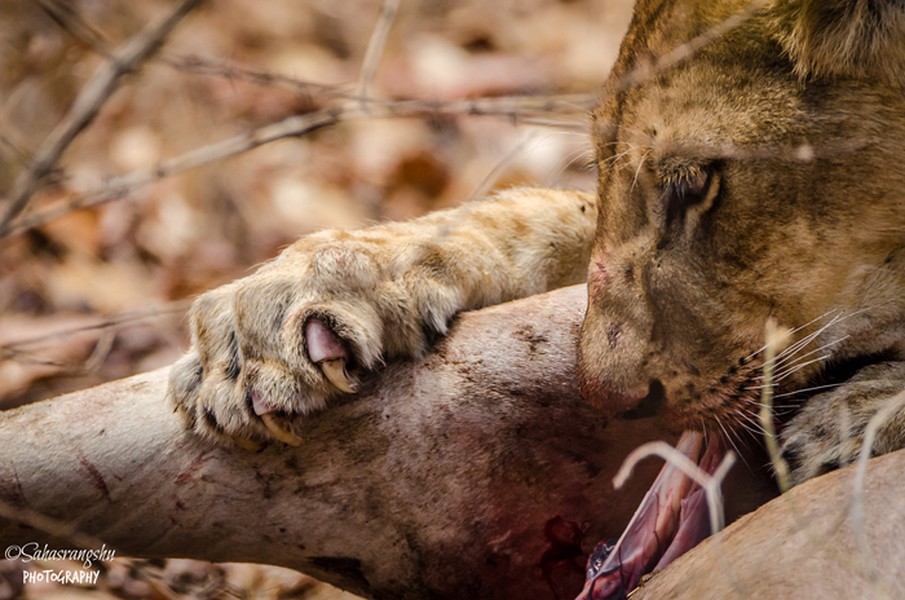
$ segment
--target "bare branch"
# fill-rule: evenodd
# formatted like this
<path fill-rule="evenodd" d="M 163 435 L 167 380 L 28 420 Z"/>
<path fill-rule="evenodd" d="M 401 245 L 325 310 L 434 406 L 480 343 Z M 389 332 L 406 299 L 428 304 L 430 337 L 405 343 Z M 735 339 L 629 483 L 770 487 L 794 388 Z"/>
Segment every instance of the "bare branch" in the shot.
<path fill-rule="evenodd" d="M 365 109 L 358 100 L 350 100 L 303 115 L 294 115 L 281 120 L 209 145 L 203 146 L 163 161 L 151 169 L 137 171 L 112 179 L 103 188 L 90 192 L 59 205 L 50 207 L 21 219 L 0 236 L 18 234 L 79 209 L 96 206 L 124 197 L 141 187 L 179 173 L 241 154 L 270 143 L 292 137 L 299 137 L 340 122 L 361 118 L 390 118 L 444 116 L 505 116 L 516 120 L 554 113 L 574 113 L 579 110 L 587 111 L 596 99 L 596 94 L 574 94 L 557 96 L 515 96 L 444 102 L 413 100 L 386 102 L 370 102 Z"/>
<path fill-rule="evenodd" d="M 200 75 L 221 77 L 227 79 L 244 81 L 261 86 L 277 86 L 297 92 L 330 99 L 337 98 L 353 98 L 354 94 L 342 92 L 338 87 L 306 81 L 256 68 L 236 64 L 225 58 L 210 59 L 195 55 L 187 55 L 159 52 L 153 58 L 159 63 L 179 71 Z M 79 14 L 75 7 L 60 0 L 39 0 L 42 9 L 62 28 L 82 44 L 102 56 L 109 58 L 111 53 L 111 44 L 103 35 Z"/>
<path fill-rule="evenodd" d="M 10 204 L 0 222 L 0 238 L 9 232 L 13 221 L 26 207 L 30 199 L 45 177 L 51 172 L 63 153 L 79 134 L 96 116 L 105 102 L 117 88 L 121 77 L 136 70 L 158 47 L 184 16 L 199 4 L 201 0 L 180 0 L 169 12 L 151 23 L 142 31 L 121 45 L 82 88 L 66 115 L 39 147 L 28 168 L 22 171 L 16 179 L 10 195 Z"/>
<path fill-rule="evenodd" d="M 118 330 L 122 328 L 149 321 L 184 314 L 191 302 L 190 300 L 180 300 L 160 305 L 147 307 L 86 319 L 87 324 L 69 327 L 49 333 L 11 341 L 6 341 L 0 345 L 0 360 L 10 360 L 25 364 L 49 366 L 63 368 L 72 373 L 83 372 L 91 372 L 99 366 L 98 362 L 107 354 Z M 53 344 L 87 333 L 95 333 L 98 339 L 94 350 L 87 361 L 82 357 L 70 358 L 64 361 L 46 358 L 48 348 L 54 350 Z"/>
<path fill-rule="evenodd" d="M 72 4 L 61 0 L 38 0 L 41 7 L 50 18 L 82 44 L 108 59 L 112 59 L 112 46 L 105 36 L 81 16 Z"/>
<path fill-rule="evenodd" d="M 178 300 L 161 305 L 142 307 L 137 309 L 120 312 L 106 316 L 99 316 L 91 323 L 21 340 L 14 341 L 0 346 L 0 358 L 6 358 L 4 351 L 8 349 L 25 349 L 29 347 L 67 338 L 73 335 L 90 331 L 97 331 L 114 328 L 177 314 L 183 313 L 191 303 L 191 300 Z"/>
<path fill-rule="evenodd" d="M 619 79 L 614 93 L 622 92 L 650 81 L 662 73 L 690 59 L 703 48 L 720 39 L 749 20 L 764 9 L 769 3 L 765 0 L 750 0 L 745 7 L 707 30 L 652 61 L 637 66 Z"/>
<path fill-rule="evenodd" d="M 363 102 L 370 98 L 370 89 L 391 28 L 400 4 L 400 0 L 383 0 L 379 17 L 374 30 L 367 46 L 360 73 L 356 93 L 357 97 Z"/>
<path fill-rule="evenodd" d="M 357 96 L 342 92 L 340 88 L 316 84 L 228 63 L 219 64 L 196 56 L 161 55 L 158 61 L 173 68 L 194 73 L 240 79 L 260 85 L 278 85 L 330 101 L 329 105 L 309 113 L 294 115 L 222 141 L 209 144 L 163 161 L 154 167 L 113 178 L 100 188 L 43 209 L 0 227 L 0 238 L 21 233 L 76 210 L 97 206 L 129 195 L 138 188 L 188 170 L 235 156 L 281 139 L 300 136 L 345 121 L 362 118 L 383 118 L 476 115 L 504 116 L 523 123 L 564 128 L 563 123 L 550 120 L 550 114 L 586 114 L 596 99 L 596 93 L 553 96 L 512 96 L 448 102 L 435 102 L 424 100 L 405 100 L 388 102 L 362 101 L 375 72 L 394 16 L 398 9 L 399 0 L 387 0 L 384 4 L 363 62 Z M 76 12 L 55 0 L 41 0 L 43 8 L 67 31 L 84 44 L 104 55 L 109 55 L 109 42 Z M 37 180 L 31 192 L 37 189 Z"/>
<path fill-rule="evenodd" d="M 214 60 L 194 55 L 183 55 L 167 53 L 162 53 L 156 58 L 160 63 L 177 70 L 199 75 L 221 77 L 226 79 L 242 81 L 261 86 L 276 86 L 320 99 L 330 100 L 338 98 L 354 98 L 352 93 L 342 91 L 342 87 L 311 82 L 264 70 L 237 64 L 225 59 Z"/>

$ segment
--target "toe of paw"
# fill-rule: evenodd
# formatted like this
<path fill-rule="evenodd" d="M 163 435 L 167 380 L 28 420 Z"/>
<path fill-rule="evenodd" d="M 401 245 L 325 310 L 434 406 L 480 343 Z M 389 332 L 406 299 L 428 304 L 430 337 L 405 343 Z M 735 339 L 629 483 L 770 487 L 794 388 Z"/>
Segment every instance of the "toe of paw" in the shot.
<path fill-rule="evenodd" d="M 282 333 L 283 343 L 282 362 L 302 383 L 305 393 L 302 404 L 320 403 L 321 398 L 335 395 L 339 392 L 351 393 L 357 390 L 357 372 L 370 370 L 382 363 L 384 326 L 374 308 L 363 302 L 329 303 L 301 306 L 292 311 L 287 319 Z"/>
<path fill-rule="evenodd" d="M 199 357 L 195 354 L 188 354 L 175 363 L 170 370 L 168 385 L 168 398 L 179 408 L 183 408 L 196 398 L 202 381 L 203 371 Z"/>
<path fill-rule="evenodd" d="M 312 388 L 306 380 L 312 378 L 297 375 L 280 362 L 260 360 L 247 362 L 238 386 L 243 391 L 245 404 L 255 416 L 279 411 L 289 414 L 310 412 L 312 400 L 318 403 L 316 399 L 323 397 L 323 394 Z"/>
<path fill-rule="evenodd" d="M 782 457 L 788 464 L 795 484 L 836 469 L 848 462 L 844 456 L 846 450 L 842 444 L 832 444 L 822 439 L 817 439 L 802 432 L 797 432 L 786 440 L 781 449 Z"/>

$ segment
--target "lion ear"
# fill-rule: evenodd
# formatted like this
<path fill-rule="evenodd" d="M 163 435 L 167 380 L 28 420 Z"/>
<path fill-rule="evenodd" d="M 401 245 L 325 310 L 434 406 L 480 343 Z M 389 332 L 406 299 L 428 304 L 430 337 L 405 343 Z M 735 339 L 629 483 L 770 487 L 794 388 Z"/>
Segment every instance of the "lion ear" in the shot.
<path fill-rule="evenodd" d="M 797 73 L 801 78 L 816 79 L 843 77 L 866 79 L 878 78 L 887 83 L 905 85 L 905 3 L 901 0 L 776 0 L 772 7 L 779 40 L 792 59 Z"/>

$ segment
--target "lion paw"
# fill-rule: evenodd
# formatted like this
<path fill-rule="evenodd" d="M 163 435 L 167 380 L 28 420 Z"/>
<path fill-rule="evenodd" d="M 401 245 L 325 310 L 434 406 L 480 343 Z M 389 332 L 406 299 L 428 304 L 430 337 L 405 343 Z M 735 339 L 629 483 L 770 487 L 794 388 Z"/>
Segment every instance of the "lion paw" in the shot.
<path fill-rule="evenodd" d="M 409 252 L 408 260 L 398 260 L 405 252 L 389 250 L 395 242 L 369 233 L 367 238 L 344 232 L 327 232 L 304 238 L 252 275 L 202 295 L 194 304 L 189 314 L 193 348 L 171 370 L 168 395 L 190 428 L 208 437 L 230 440 L 250 449 L 258 448 L 260 440 L 275 440 L 297 446 L 302 440 L 297 417 L 323 408 L 330 397 L 357 392 L 361 377 L 382 363 L 385 354 L 414 356 L 422 351 L 429 336 L 445 332 L 447 322 L 459 308 L 454 289 L 427 280 L 431 273 L 418 270 L 418 257 Z M 431 299 L 420 298 L 417 289 L 430 290 Z"/>
<path fill-rule="evenodd" d="M 866 431 L 873 417 L 888 407 L 892 409 L 879 427 L 871 449 L 871 455 L 879 455 L 905 446 L 905 405 L 897 400 L 904 387 L 905 366 L 898 361 L 871 365 L 863 368 L 850 379 L 831 391 L 810 398 L 781 434 L 782 455 L 790 464 L 793 483 L 797 484 L 813 477 L 856 461 L 862 450 Z"/>
<path fill-rule="evenodd" d="M 325 407 L 329 398 L 357 391 L 361 379 L 389 358 L 419 356 L 433 339 L 446 333 L 451 318 L 461 310 L 477 308 L 583 281 L 597 214 L 593 196 L 578 192 L 515 188 L 486 199 L 403 223 L 390 223 L 356 231 L 324 231 L 301 239 L 250 276 L 204 294 L 195 303 L 189 314 L 193 345 L 189 353 L 172 367 L 168 396 L 190 428 L 208 437 L 231 440 L 252 449 L 265 439 L 298 445 L 302 438 L 297 417 Z"/>

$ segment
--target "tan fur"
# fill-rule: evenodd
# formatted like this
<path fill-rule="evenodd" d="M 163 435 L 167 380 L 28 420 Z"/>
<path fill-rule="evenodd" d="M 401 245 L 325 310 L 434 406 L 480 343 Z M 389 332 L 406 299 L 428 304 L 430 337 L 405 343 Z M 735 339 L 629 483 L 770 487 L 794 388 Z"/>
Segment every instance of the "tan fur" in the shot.
<path fill-rule="evenodd" d="M 900 42 L 905 26 L 905 14 L 900 3 L 889 1 L 859 0 L 790 0 L 775 4 L 772 14 L 777 21 L 770 25 L 778 32 L 776 36 L 795 63 L 796 74 L 805 79 L 848 78 L 881 81 L 900 88 L 904 85 L 902 72 L 905 67 L 905 45 Z"/>
<path fill-rule="evenodd" d="M 633 74 L 749 6 L 742 1 L 641 1 L 596 115 L 594 133 L 600 171 L 600 216 L 589 273 L 590 308 L 582 330 L 581 361 L 585 393 L 610 409 L 631 408 L 655 380 L 663 386 L 666 408 L 678 425 L 728 431 L 757 426 L 765 323 L 769 317 L 796 331 L 795 340 L 814 338 L 777 364 L 779 393 L 810 387 L 832 362 L 874 354 L 901 361 L 905 334 L 905 172 L 898 163 L 905 134 L 905 95 L 887 83 L 893 72 L 880 71 L 877 52 L 895 57 L 905 50 L 904 9 L 889 2 L 818 2 L 775 2 L 671 68 L 639 81 Z M 839 406 L 870 401 L 872 408 L 905 386 L 901 368 L 895 364 L 873 383 L 848 383 L 807 400 L 808 407 L 785 432 L 787 454 L 794 460 L 796 481 L 852 459 L 872 410 L 851 410 L 847 427 L 826 415 L 839 415 Z M 711 170 L 710 188 L 695 197 L 674 183 L 699 169 Z M 862 13 L 875 10 L 895 19 L 883 23 L 880 37 L 858 38 L 876 34 Z M 842 4 L 863 15 L 860 26 L 835 22 Z M 900 435 L 878 443 L 886 450 L 903 441 Z M 850 44 L 840 47 L 836 38 L 844 29 Z M 834 58 L 829 49 L 839 46 L 842 55 Z M 905 72 L 895 71 L 901 85 Z"/>
<path fill-rule="evenodd" d="M 588 314 L 582 329 L 580 355 L 583 389 L 592 400 L 613 411 L 631 408 L 652 389 L 662 389 L 666 408 L 676 425 L 736 432 L 753 421 L 760 395 L 764 325 L 770 317 L 794 331 L 797 345 L 776 367 L 779 394 L 809 387 L 835 362 L 873 355 L 884 365 L 813 397 L 783 435 L 797 481 L 851 459 L 874 407 L 903 387 L 905 339 L 905 171 L 900 164 L 905 146 L 905 7 L 890 0 L 799 0 L 752 3 L 739 0 L 641 0 L 594 118 L 593 137 L 599 168 L 598 206 L 581 193 L 522 189 L 408 223 L 383 225 L 356 232 L 325 232 L 302 239 L 253 275 L 203 296 L 193 311 L 194 350 L 174 369 L 170 395 L 195 429 L 206 434 L 261 438 L 269 435 L 249 407 L 249 390 L 256 389 L 288 417 L 321 408 L 336 391 L 306 355 L 302 329 L 310 316 L 322 317 L 349 348 L 359 377 L 393 356 L 417 356 L 456 312 L 542 291 L 582 279 L 590 252 Z M 905 443 L 899 425 L 882 430 L 877 451 Z M 747 18 L 728 27 L 725 19 L 744 14 Z M 848 420 L 831 419 L 844 408 Z"/>
<path fill-rule="evenodd" d="M 390 358 L 419 356 L 432 335 L 445 334 L 450 319 L 459 311 L 490 305 L 583 281 L 597 214 L 593 196 L 579 192 L 519 188 L 451 210 L 435 213 L 410 222 L 385 224 L 358 231 L 325 231 L 301 239 L 252 275 L 202 295 L 190 313 L 194 347 L 173 369 L 169 394 L 192 428 L 206 436 L 260 439 L 271 435 L 250 408 L 250 391 L 256 391 L 286 416 L 304 414 L 324 407 L 328 398 L 340 394 L 306 355 L 303 328 L 312 315 L 326 321 L 351 350 L 353 375 L 363 376 Z"/>

